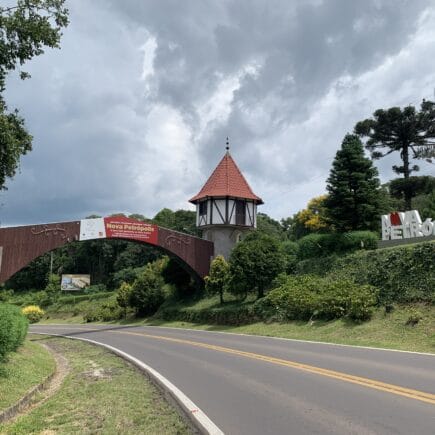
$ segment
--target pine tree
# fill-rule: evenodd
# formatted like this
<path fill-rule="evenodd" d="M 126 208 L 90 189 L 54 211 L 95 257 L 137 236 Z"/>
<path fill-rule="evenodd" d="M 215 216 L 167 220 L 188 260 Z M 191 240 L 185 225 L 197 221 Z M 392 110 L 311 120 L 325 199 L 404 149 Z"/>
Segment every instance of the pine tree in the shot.
<path fill-rule="evenodd" d="M 380 205 L 381 205 L 379 188 L 380 184 L 377 170 L 369 159 L 365 157 L 363 145 L 358 136 L 347 134 L 344 139 L 341 148 L 337 153 L 333 163 L 327 183 L 327 190 L 329 194 L 325 201 L 326 213 L 329 220 L 336 230 L 340 231 L 363 230 L 376 230 L 379 225 Z"/>

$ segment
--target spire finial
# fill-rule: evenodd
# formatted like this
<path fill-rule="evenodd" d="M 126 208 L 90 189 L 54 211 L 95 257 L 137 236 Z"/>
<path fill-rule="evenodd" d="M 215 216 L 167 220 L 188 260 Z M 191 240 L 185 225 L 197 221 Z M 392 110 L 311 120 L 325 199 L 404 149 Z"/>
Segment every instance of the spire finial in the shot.
<path fill-rule="evenodd" d="M 226 141 L 226 150 L 228 153 L 229 149 L 229 139 L 227 136 Z"/>

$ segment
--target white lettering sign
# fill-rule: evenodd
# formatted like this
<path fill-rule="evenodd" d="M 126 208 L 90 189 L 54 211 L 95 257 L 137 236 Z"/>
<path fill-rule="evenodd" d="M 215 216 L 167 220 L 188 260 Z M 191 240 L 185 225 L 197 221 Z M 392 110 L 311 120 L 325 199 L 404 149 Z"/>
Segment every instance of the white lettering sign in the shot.
<path fill-rule="evenodd" d="M 382 240 L 396 240 L 420 237 L 426 237 L 435 235 L 435 224 L 432 220 L 432 218 L 427 218 L 423 223 L 417 210 L 410 210 L 412 211 L 400 212 L 395 212 L 381 216 L 382 228 Z"/>

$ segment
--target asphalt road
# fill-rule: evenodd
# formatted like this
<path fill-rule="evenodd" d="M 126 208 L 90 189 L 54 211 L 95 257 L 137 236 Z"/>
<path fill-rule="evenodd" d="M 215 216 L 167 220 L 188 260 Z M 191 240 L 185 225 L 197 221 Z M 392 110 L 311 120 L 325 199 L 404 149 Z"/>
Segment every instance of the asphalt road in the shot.
<path fill-rule="evenodd" d="M 276 434 L 393 434 L 414 435 L 435 434 L 435 355 L 416 354 L 260 337 L 156 327 L 132 327 L 81 325 L 40 325 L 31 327 L 31 331 L 62 334 L 95 340 L 115 347 L 139 359 L 165 376 L 199 406 L 224 433 L 257 435 Z"/>

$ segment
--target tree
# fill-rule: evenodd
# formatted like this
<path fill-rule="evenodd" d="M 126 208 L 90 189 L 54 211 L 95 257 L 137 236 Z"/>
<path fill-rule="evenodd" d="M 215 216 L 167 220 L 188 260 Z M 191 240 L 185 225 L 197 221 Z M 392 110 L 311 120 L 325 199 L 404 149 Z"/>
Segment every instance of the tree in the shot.
<path fill-rule="evenodd" d="M 275 220 L 266 214 L 264 213 L 257 213 L 257 231 L 262 233 L 267 234 L 279 240 L 286 240 L 286 234 L 284 228 L 281 223 Z"/>
<path fill-rule="evenodd" d="M 59 48 L 61 29 L 68 25 L 68 12 L 64 5 L 64 0 L 18 0 L 16 4 L 8 7 L 0 7 L 0 142 L 0 189 L 6 189 L 5 183 L 8 178 L 12 178 L 15 175 L 21 156 L 32 150 L 32 137 L 25 128 L 23 118 L 19 116 L 17 110 L 9 111 L 3 96 L 6 86 L 6 80 L 7 74 L 34 57 L 44 53 L 43 47 Z M 22 79 L 30 77 L 28 73 L 21 71 L 20 75 Z"/>
<path fill-rule="evenodd" d="M 417 196 L 423 194 L 428 194 L 435 191 L 435 177 L 427 176 L 412 176 L 406 179 L 402 178 L 398 178 L 390 181 L 389 186 L 389 190 L 392 197 L 397 199 L 401 199 L 407 197 L 415 198 Z"/>
<path fill-rule="evenodd" d="M 264 296 L 264 292 L 270 285 L 273 280 L 279 273 L 284 271 L 285 265 L 285 258 L 278 241 L 273 237 L 263 233 L 255 231 L 248 234 L 244 240 L 237 244 L 232 250 L 229 261 L 230 269 L 230 273 L 229 288 L 232 293 L 245 296 L 250 292 L 257 292 L 257 297 L 260 298 Z"/>
<path fill-rule="evenodd" d="M 126 320 L 127 316 L 127 310 L 130 305 L 130 301 L 132 292 L 132 285 L 125 282 L 123 282 L 120 286 L 117 293 L 116 299 L 117 303 L 120 307 L 124 309 L 124 317 Z"/>
<path fill-rule="evenodd" d="M 430 161 L 435 155 L 435 103 L 423 100 L 420 111 L 416 110 L 414 106 L 408 106 L 403 109 L 395 106 L 387 110 L 381 109 L 374 112 L 373 117 L 359 122 L 355 126 L 354 132 L 361 137 L 367 137 L 366 148 L 371 151 L 373 159 L 378 159 L 394 152 L 399 152 L 403 164 L 399 166 L 394 165 L 392 169 L 406 179 L 410 178 L 411 173 L 420 170 L 416 164 L 411 167 L 410 159 L 420 159 L 424 158 Z M 412 192 L 407 189 L 404 193 L 405 205 L 406 209 L 411 209 Z"/>
<path fill-rule="evenodd" d="M 344 139 L 341 148 L 336 154 L 327 183 L 327 190 L 329 194 L 325 201 L 326 215 L 333 226 L 340 231 L 366 230 L 367 229 L 375 230 L 379 227 L 380 203 L 380 184 L 377 170 L 369 159 L 364 156 L 363 146 L 358 136 L 347 134 Z"/>
<path fill-rule="evenodd" d="M 205 277 L 205 287 L 208 294 L 213 295 L 218 294 L 220 298 L 220 302 L 222 305 L 224 301 L 223 296 L 225 287 L 227 284 L 229 276 L 229 266 L 225 259 L 222 255 L 218 255 L 211 263 L 210 271 L 209 275 Z"/>
<path fill-rule="evenodd" d="M 159 261 L 147 264 L 144 270 L 133 283 L 129 304 L 136 309 L 138 316 L 153 315 L 163 302 L 165 298 L 163 290 L 164 281 L 161 275 L 161 266 Z"/>
<path fill-rule="evenodd" d="M 306 228 L 307 232 L 322 232 L 330 230 L 330 227 L 326 218 L 325 214 L 326 212 L 325 207 L 325 203 L 327 199 L 327 195 L 322 195 L 313 198 L 307 203 L 307 208 L 300 211 L 295 215 L 294 220 L 301 224 L 302 226 Z"/>

